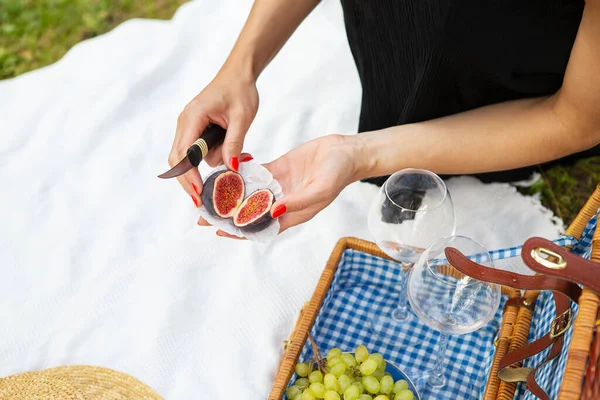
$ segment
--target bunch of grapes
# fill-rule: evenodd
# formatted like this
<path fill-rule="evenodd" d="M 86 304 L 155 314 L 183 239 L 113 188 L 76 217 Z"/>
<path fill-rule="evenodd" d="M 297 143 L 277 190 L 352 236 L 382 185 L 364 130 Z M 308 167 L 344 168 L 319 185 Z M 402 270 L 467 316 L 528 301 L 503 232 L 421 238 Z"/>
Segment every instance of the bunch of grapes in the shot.
<path fill-rule="evenodd" d="M 331 349 L 326 356 L 326 360 L 317 359 L 310 362 L 303 362 L 296 364 L 295 370 L 299 378 L 295 381 L 293 386 L 287 388 L 286 395 L 289 400 L 314 400 L 319 399 L 334 400 L 412 400 L 416 397 L 408 388 L 408 382 L 404 380 L 394 381 L 392 377 L 386 370 L 386 363 L 382 355 L 378 353 L 370 354 L 363 344 L 356 348 L 354 355 L 350 353 L 344 353 L 338 348 Z"/>

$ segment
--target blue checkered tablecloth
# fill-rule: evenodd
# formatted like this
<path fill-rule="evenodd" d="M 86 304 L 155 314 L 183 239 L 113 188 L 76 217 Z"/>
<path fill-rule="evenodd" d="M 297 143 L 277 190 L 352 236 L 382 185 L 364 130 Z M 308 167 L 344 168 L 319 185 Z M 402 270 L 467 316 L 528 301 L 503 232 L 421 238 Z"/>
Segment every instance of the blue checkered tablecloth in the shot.
<path fill-rule="evenodd" d="M 398 264 L 390 261 L 347 248 L 343 254 L 323 304 L 310 332 L 322 352 L 338 346 L 344 351 L 353 351 L 359 344 L 363 344 L 372 352 L 378 352 L 402 369 L 412 380 L 421 372 L 430 371 L 434 365 L 439 334 L 422 323 L 413 315 L 410 321 L 401 326 L 389 325 L 382 336 L 380 329 L 374 333 L 371 323 L 379 317 L 390 315 L 398 303 L 397 287 L 399 283 Z M 446 376 L 448 380 L 442 400 L 459 400 L 474 398 L 465 391 L 467 381 L 478 386 L 479 398 L 483 392 L 495 350 L 494 342 L 501 323 L 503 305 L 507 297 L 502 295 L 501 304 L 493 319 L 484 327 L 475 332 L 463 335 L 450 336 L 446 358 Z M 562 377 L 572 330 L 566 334 L 566 344 L 560 357 L 540 370 L 538 374 L 538 381 L 548 392 L 551 398 L 556 398 Z M 551 292 L 543 292 L 537 301 L 529 341 L 533 340 L 547 333 L 554 315 L 554 306 Z M 589 222 L 580 240 L 564 236 L 555 242 L 565 246 L 572 246 L 572 252 L 589 258 L 591 242 L 598 214 Z M 521 247 L 496 250 L 491 252 L 493 259 L 500 259 L 520 256 Z M 313 359 L 313 350 L 308 339 L 300 355 L 300 361 Z M 532 395 L 520 385 L 514 399 L 535 400 Z M 543 353 L 526 361 L 525 366 L 537 365 L 545 357 Z M 294 374 L 290 384 L 298 377 Z M 572 304 L 573 311 L 577 311 L 576 305 Z"/>

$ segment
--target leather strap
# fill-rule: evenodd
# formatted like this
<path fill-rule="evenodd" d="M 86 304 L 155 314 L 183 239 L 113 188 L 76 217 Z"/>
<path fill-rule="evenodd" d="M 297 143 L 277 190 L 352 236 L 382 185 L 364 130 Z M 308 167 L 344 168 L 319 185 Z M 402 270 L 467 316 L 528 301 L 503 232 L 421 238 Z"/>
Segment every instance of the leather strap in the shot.
<path fill-rule="evenodd" d="M 558 317 L 555 319 L 550 332 L 538 339 L 528 344 L 505 355 L 500 361 L 499 366 L 498 377 L 507 382 L 527 382 L 527 386 L 531 393 L 543 400 L 551 400 L 545 392 L 537 383 L 535 379 L 536 372 L 544 365 L 559 356 L 562 350 L 564 336 L 562 335 L 570 325 L 572 317 L 569 298 L 558 292 L 553 292 Z M 551 349 L 545 360 L 534 368 L 510 368 L 510 365 L 522 361 L 543 351 L 551 345 Z"/>
<path fill-rule="evenodd" d="M 532 276 L 523 275 L 487 267 L 476 263 L 466 257 L 455 248 L 447 248 L 445 253 L 449 263 L 462 273 L 478 280 L 500 284 L 518 289 L 551 290 L 553 294 L 557 316 L 554 320 L 550 332 L 538 339 L 505 355 L 500 361 L 498 375 L 501 380 L 508 382 L 526 382 L 529 391 L 542 400 L 550 400 L 548 396 L 535 380 L 535 372 L 545 364 L 555 359 L 561 352 L 564 340 L 563 335 L 571 325 L 573 318 L 569 299 L 577 303 L 581 294 L 581 287 L 577 284 L 583 284 L 600 294 L 600 265 L 577 256 L 548 240 L 536 237 L 525 241 L 522 252 L 522 260 L 534 271 L 540 274 Z M 552 347 L 544 362 L 534 368 L 510 368 L 511 365 L 524 360 L 543 351 L 548 347 Z M 523 298 L 512 301 L 521 306 L 533 307 L 532 305 L 523 303 Z"/>
<path fill-rule="evenodd" d="M 504 308 L 512 306 L 521 307 L 525 307 L 532 311 L 534 311 L 535 307 L 535 302 L 533 302 L 528 299 L 518 296 L 520 297 L 512 297 L 508 299 L 505 303 Z"/>
<path fill-rule="evenodd" d="M 521 256 L 524 261 L 532 270 L 541 274 L 565 280 L 578 285 L 582 285 L 600 295 L 600 264 L 596 262 L 585 259 L 574 254 L 552 242 L 546 239 L 538 237 L 534 237 L 529 239 L 524 243 Z M 540 260 L 545 255 L 549 257 L 545 262 Z M 558 260 L 553 260 L 554 255 L 560 256 Z M 573 300 L 577 302 L 578 298 Z"/>
<path fill-rule="evenodd" d="M 454 248 L 446 248 L 445 253 L 449 263 L 462 273 L 475 279 L 487 282 L 495 283 L 523 290 L 548 290 L 557 291 L 563 293 L 577 303 L 581 294 L 581 289 L 577 284 L 557 277 L 541 275 L 523 275 L 508 271 L 491 268 L 479 264 L 471 260 Z M 536 262 L 523 259 L 527 264 Z M 524 246 L 523 253 L 526 251 Z"/>

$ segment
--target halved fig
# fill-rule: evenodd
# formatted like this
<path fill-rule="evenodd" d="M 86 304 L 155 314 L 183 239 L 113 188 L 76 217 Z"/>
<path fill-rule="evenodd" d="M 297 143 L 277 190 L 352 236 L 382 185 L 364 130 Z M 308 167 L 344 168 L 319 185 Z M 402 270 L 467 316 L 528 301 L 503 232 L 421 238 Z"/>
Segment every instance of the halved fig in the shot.
<path fill-rule="evenodd" d="M 231 218 L 235 213 L 238 208 L 243 201 L 245 194 L 245 183 L 241 175 L 236 172 L 227 170 L 223 170 L 210 175 L 204 183 L 202 198 L 203 205 L 210 214 L 216 217 L 227 218 Z"/>
<path fill-rule="evenodd" d="M 233 218 L 234 225 L 240 228 L 241 231 L 245 233 L 254 233 L 265 229 L 269 226 L 273 219 L 270 213 L 270 209 L 275 201 L 275 195 L 268 189 L 260 189 L 255 191 L 246 198 L 239 207 Z"/>

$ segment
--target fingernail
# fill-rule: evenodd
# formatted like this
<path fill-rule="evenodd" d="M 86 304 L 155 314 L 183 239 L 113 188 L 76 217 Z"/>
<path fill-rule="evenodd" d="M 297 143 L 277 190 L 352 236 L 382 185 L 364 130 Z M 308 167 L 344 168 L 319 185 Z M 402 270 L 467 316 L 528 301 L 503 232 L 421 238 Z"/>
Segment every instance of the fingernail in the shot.
<path fill-rule="evenodd" d="M 193 183 L 191 183 L 192 186 L 196 194 L 199 194 L 197 186 Z"/>
<path fill-rule="evenodd" d="M 199 206 L 198 200 L 193 196 L 190 196 L 192 199 L 196 207 L 198 208 Z"/>
<path fill-rule="evenodd" d="M 239 165 L 238 158 L 239 157 L 232 157 L 231 160 L 231 166 L 234 171 L 238 172 Z"/>
<path fill-rule="evenodd" d="M 287 208 L 285 204 L 283 204 L 276 207 L 273 212 L 272 215 L 273 218 L 277 218 L 284 214 L 286 212 Z"/>
<path fill-rule="evenodd" d="M 247 162 L 253 160 L 253 157 L 249 155 L 245 157 L 240 161 L 244 162 Z"/>

